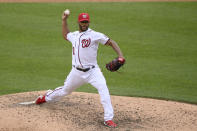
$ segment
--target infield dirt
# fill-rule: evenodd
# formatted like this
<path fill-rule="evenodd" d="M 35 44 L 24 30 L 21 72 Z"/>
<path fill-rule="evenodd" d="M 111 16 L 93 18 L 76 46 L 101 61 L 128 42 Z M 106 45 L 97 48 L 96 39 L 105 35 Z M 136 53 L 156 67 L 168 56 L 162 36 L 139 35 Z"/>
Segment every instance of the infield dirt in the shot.
<path fill-rule="evenodd" d="M 96 131 L 94 130 L 102 131 L 106 130 L 127 131 L 154 131 L 197 131 L 197 105 L 194 105 L 176 102 L 143 98 L 126 97 L 116 96 L 111 96 L 113 106 L 115 115 L 114 120 L 118 125 L 118 128 L 112 129 L 108 128 L 103 125 L 103 109 L 99 99 L 99 95 L 97 94 L 83 93 L 75 92 L 72 94 L 63 98 L 61 101 L 53 103 L 46 103 L 42 105 L 19 105 L 18 103 L 22 102 L 35 100 L 39 95 L 45 92 L 32 92 L 13 94 L 8 95 L 0 96 L 0 131 L 74 131 L 78 130 L 89 131 Z M 89 0 L 0 0 L 0 2 L 49 2 L 82 1 L 84 2 Z M 142 1 L 172 1 L 170 0 L 139 0 Z M 92 2 L 97 1 L 118 1 L 116 0 L 92 0 Z M 197 1 L 195 0 L 172 0 L 175 1 Z M 138 0 L 117 0 L 120 1 L 140 1 Z"/>
<path fill-rule="evenodd" d="M 31 101 L 44 92 L 30 92 L 26 93 L 21 93 L 8 95 L 4 96 L 0 96 L 0 131 L 75 131 L 79 130 L 88 131 L 96 131 L 113 130 L 103 125 L 103 109 L 98 94 L 83 93 L 79 92 L 77 93 L 75 92 L 70 95 L 65 97 L 61 100 L 57 102 L 51 103 L 45 103 L 41 105 L 19 105 L 18 103 L 27 101 Z M 111 96 L 113 106 L 115 115 L 114 120 L 118 125 L 118 128 L 112 129 L 118 131 L 154 131 L 152 130 L 159 131 L 195 131 L 197 128 L 197 106 L 195 105 L 169 101 L 150 99 L 129 97 Z"/>

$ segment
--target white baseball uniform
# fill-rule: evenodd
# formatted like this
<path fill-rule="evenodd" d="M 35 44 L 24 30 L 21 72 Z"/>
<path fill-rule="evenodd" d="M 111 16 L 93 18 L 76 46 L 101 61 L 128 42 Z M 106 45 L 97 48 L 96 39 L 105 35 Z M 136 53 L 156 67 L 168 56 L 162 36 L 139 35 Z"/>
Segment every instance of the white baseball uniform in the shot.
<path fill-rule="evenodd" d="M 86 83 L 89 83 L 97 89 L 100 96 L 100 99 L 104 109 L 104 119 L 105 121 L 110 120 L 112 120 L 114 115 L 112 106 L 109 92 L 106 83 L 106 81 L 97 63 L 97 52 L 99 44 L 100 43 L 104 45 L 105 44 L 106 44 L 109 39 L 108 37 L 101 33 L 95 31 L 89 28 L 87 31 L 83 32 L 75 31 L 76 32 L 71 32 L 67 34 L 67 40 L 72 43 L 73 50 L 72 51 L 72 69 L 65 81 L 63 86 L 57 88 L 53 91 L 48 91 L 45 98 L 47 102 L 60 100 L 59 99 L 62 97 L 71 93 L 77 88 Z"/>

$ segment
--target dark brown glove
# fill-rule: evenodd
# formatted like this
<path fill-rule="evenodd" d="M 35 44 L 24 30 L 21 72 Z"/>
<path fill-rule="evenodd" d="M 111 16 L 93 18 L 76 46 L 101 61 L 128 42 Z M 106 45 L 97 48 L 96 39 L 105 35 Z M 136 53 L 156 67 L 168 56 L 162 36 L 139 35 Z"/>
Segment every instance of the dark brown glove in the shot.
<path fill-rule="evenodd" d="M 109 71 L 113 72 L 116 71 L 122 66 L 125 64 L 125 59 L 123 58 L 117 57 L 119 58 L 116 58 L 112 61 L 107 64 L 106 63 L 106 67 Z"/>

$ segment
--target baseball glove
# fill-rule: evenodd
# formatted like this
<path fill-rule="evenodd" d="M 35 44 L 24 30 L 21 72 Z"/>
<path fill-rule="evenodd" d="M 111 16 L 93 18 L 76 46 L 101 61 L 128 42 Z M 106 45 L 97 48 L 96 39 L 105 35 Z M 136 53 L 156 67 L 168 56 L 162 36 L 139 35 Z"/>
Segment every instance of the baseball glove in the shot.
<path fill-rule="evenodd" d="M 122 58 L 118 57 L 120 58 L 116 58 L 107 64 L 106 65 L 107 70 L 111 71 L 112 72 L 117 71 L 120 67 L 124 65 L 125 61 L 125 60 L 126 59 Z"/>

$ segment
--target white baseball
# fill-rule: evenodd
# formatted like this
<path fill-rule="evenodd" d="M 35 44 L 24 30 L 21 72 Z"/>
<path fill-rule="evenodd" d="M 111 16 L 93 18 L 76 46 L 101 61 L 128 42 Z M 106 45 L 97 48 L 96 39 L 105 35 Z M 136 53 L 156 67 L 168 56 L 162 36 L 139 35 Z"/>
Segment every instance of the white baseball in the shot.
<path fill-rule="evenodd" d="M 64 14 L 69 15 L 70 14 L 70 10 L 68 9 L 67 8 L 64 12 Z"/>

